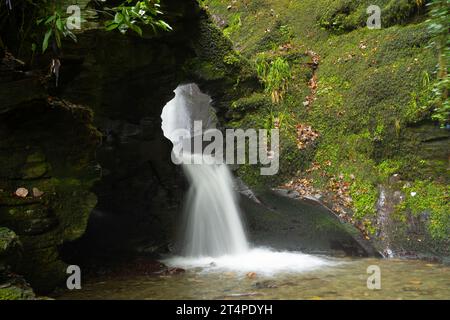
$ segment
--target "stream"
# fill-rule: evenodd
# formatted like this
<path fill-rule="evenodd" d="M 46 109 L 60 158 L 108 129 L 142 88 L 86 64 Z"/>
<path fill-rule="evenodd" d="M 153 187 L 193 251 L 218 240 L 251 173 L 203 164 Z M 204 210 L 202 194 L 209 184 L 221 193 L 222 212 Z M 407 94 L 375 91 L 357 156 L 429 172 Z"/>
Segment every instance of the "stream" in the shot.
<path fill-rule="evenodd" d="M 135 276 L 119 277 L 111 279 L 91 279 L 83 285 L 81 290 L 66 291 L 55 297 L 59 299 L 200 299 L 359 299 L 450 299 L 450 279 L 444 275 L 450 273 L 450 267 L 421 261 L 382 259 L 360 259 L 346 258 L 334 259 L 326 258 L 333 264 L 312 270 L 299 273 L 287 272 L 270 275 L 248 274 L 232 271 L 218 271 L 199 267 L 188 270 L 182 274 L 167 276 Z M 368 290 L 367 285 L 367 268 L 370 264 L 380 266 L 381 274 L 381 290 Z"/>

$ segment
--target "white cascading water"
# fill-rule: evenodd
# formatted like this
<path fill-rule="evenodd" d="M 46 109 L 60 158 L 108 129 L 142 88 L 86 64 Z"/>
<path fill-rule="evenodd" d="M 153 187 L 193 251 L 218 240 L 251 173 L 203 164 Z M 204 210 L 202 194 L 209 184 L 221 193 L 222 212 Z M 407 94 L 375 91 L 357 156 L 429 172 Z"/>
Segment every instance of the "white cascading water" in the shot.
<path fill-rule="evenodd" d="M 189 164 L 184 164 L 183 168 L 190 182 L 190 188 L 187 198 L 187 207 L 188 217 L 185 240 L 185 244 L 184 255 L 192 257 L 201 257 L 206 256 L 215 257 L 238 254 L 248 251 L 248 245 L 243 226 L 241 221 L 239 209 L 235 197 L 233 187 L 233 180 L 230 171 L 226 165 Z"/>
<path fill-rule="evenodd" d="M 201 267 L 207 270 L 232 270 L 244 272 L 257 272 L 268 274 L 282 271 L 287 272 L 300 272 L 328 264 L 326 260 L 305 254 L 293 252 L 278 252 L 265 248 L 250 248 L 243 227 L 233 185 L 233 179 L 230 171 L 226 165 L 194 164 L 182 164 L 190 184 L 186 203 L 187 221 L 184 237 L 183 256 L 169 258 L 164 261 L 167 265 L 188 268 Z M 203 130 L 214 128 L 216 124 L 215 114 L 211 106 L 211 98 L 201 92 L 196 84 L 179 85 L 175 91 L 176 97 L 167 104 L 162 113 L 162 128 L 166 137 L 176 145 L 181 143 L 173 133 L 179 129 L 188 129 L 191 138 L 202 132 L 194 132 L 193 122 L 198 119 L 203 121 Z M 185 154 L 184 157 L 203 157 L 199 154 Z"/>
<path fill-rule="evenodd" d="M 231 254 L 239 254 L 248 250 L 248 245 L 241 219 L 239 209 L 236 202 L 231 173 L 226 165 L 188 164 L 182 164 L 185 173 L 190 183 L 190 187 L 187 198 L 187 222 L 183 252 L 188 257 L 202 257 L 207 256 L 216 257 Z M 183 128 L 189 131 L 191 137 L 201 134 L 201 132 L 194 132 L 193 120 L 202 120 L 204 129 L 215 127 L 215 121 L 210 103 L 210 97 L 201 93 L 197 85 L 193 84 L 181 85 L 175 90 L 176 96 L 164 109 L 162 115 L 163 123 L 162 127 L 166 136 L 173 141 L 178 137 L 172 136 L 175 130 Z M 186 158 L 204 157 L 200 154 L 187 154 Z"/>

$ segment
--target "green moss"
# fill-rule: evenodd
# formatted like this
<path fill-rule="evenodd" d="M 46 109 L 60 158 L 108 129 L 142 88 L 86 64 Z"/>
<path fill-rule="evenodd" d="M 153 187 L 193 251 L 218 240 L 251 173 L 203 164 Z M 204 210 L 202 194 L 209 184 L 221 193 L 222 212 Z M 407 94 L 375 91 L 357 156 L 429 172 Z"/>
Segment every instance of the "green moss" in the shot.
<path fill-rule="evenodd" d="M 238 32 L 242 25 L 240 14 L 238 13 L 231 15 L 228 25 L 223 31 L 223 32 L 226 37 L 230 37 L 233 33 Z"/>
<path fill-rule="evenodd" d="M 46 159 L 44 154 L 41 149 L 36 151 L 28 155 L 26 161 L 28 163 L 40 162 L 44 162 Z"/>
<path fill-rule="evenodd" d="M 233 66 L 237 66 L 240 64 L 241 60 L 239 56 L 234 52 L 230 52 L 224 56 L 223 62 L 227 65 Z"/>
<path fill-rule="evenodd" d="M 12 251 L 18 250 L 20 246 L 20 242 L 18 237 L 15 232 L 9 229 L 4 227 L 0 227 L 0 264 L 4 263 L 11 255 L 15 254 L 16 253 Z"/>
<path fill-rule="evenodd" d="M 270 98 L 265 94 L 263 93 L 256 92 L 249 96 L 246 96 L 237 100 L 232 103 L 231 108 L 234 110 L 242 112 L 249 112 L 251 111 L 263 109 L 267 109 L 271 104 Z"/>
<path fill-rule="evenodd" d="M 34 294 L 29 290 L 25 290 L 14 286 L 9 286 L 11 287 L 4 288 L 0 288 L 0 300 L 17 300 L 32 299 L 34 298 Z"/>
<path fill-rule="evenodd" d="M 49 164 L 45 162 L 29 162 L 25 164 L 25 165 L 22 169 L 22 175 L 23 179 L 34 179 L 43 177 L 49 170 Z"/>
<path fill-rule="evenodd" d="M 387 182 L 388 178 L 392 176 L 394 174 L 399 173 L 404 164 L 402 160 L 387 159 L 378 164 L 377 167 L 381 182 Z"/>
<path fill-rule="evenodd" d="M 354 214 L 354 218 L 361 219 L 371 215 L 375 215 L 376 211 L 375 204 L 378 198 L 378 192 L 375 186 L 371 184 L 364 181 L 357 181 L 352 184 L 350 190 L 350 194 L 352 198 L 353 202 Z"/>

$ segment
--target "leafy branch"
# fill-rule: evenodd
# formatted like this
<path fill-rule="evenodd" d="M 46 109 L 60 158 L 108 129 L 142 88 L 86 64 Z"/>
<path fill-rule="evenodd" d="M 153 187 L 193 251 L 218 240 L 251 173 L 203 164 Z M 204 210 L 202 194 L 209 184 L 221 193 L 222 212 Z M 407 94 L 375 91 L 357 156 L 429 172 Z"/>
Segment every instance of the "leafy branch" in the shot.
<path fill-rule="evenodd" d="M 172 27 L 167 23 L 158 17 L 164 13 L 160 9 L 160 0 L 151 0 L 137 1 L 134 5 L 132 0 L 127 0 L 119 6 L 107 10 L 114 13 L 114 19 L 106 22 L 106 31 L 117 29 L 124 34 L 129 30 L 131 30 L 142 36 L 143 32 L 139 24 L 143 25 L 150 26 L 156 34 L 158 29 L 166 31 L 171 31 Z"/>
<path fill-rule="evenodd" d="M 77 37 L 67 26 L 67 18 L 63 18 L 59 11 L 55 10 L 52 15 L 48 16 L 49 17 L 39 19 L 37 22 L 38 25 L 44 25 L 47 30 L 44 36 L 42 44 L 42 52 L 44 53 L 47 49 L 49 45 L 49 42 L 52 38 L 55 41 L 57 48 L 61 49 L 62 45 L 61 38 L 64 37 L 70 37 L 73 41 L 77 42 Z"/>

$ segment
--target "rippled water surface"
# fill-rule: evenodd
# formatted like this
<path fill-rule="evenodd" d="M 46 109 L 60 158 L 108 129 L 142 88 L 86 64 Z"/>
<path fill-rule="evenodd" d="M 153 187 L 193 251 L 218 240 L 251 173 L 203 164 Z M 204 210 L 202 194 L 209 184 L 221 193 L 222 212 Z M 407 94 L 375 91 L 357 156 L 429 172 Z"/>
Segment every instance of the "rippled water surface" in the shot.
<path fill-rule="evenodd" d="M 421 261 L 365 259 L 325 259 L 332 263 L 317 267 L 312 270 L 294 273 L 290 271 L 282 272 L 270 275 L 261 270 L 254 272 L 243 272 L 231 271 L 209 266 L 189 268 L 185 273 L 168 276 L 136 276 L 116 278 L 105 280 L 92 279 L 84 283 L 82 290 L 67 291 L 55 298 L 62 299 L 450 299 L 450 267 L 438 264 L 433 264 Z M 372 265 L 378 265 L 381 270 L 381 290 L 368 290 L 367 285 L 367 268 Z"/>

